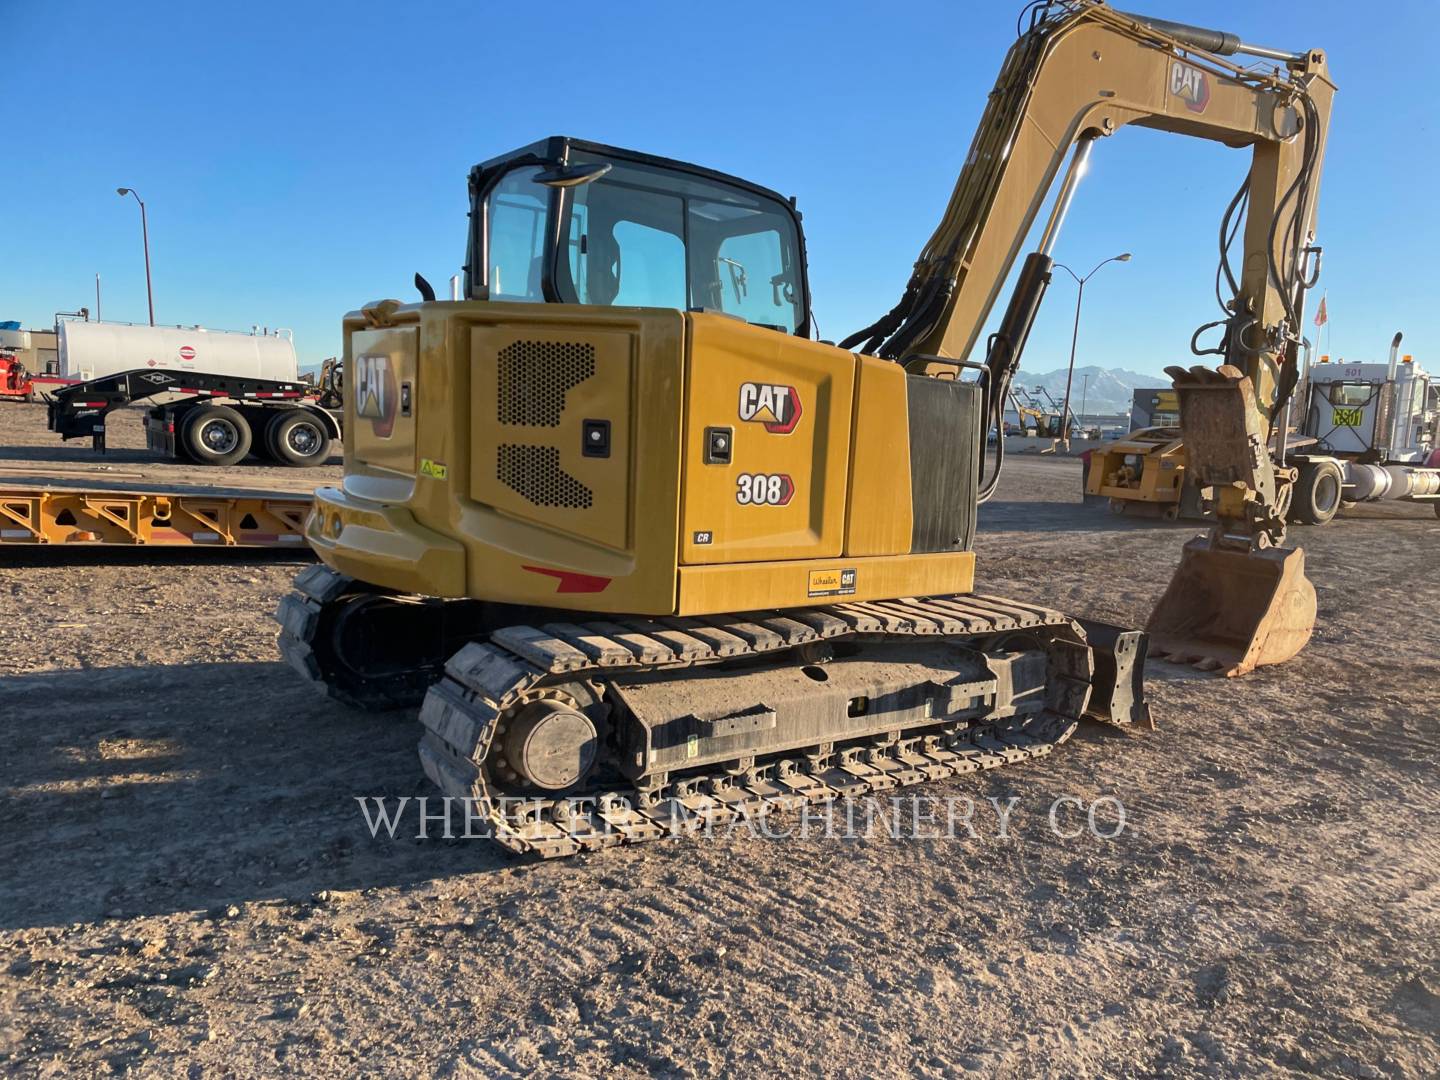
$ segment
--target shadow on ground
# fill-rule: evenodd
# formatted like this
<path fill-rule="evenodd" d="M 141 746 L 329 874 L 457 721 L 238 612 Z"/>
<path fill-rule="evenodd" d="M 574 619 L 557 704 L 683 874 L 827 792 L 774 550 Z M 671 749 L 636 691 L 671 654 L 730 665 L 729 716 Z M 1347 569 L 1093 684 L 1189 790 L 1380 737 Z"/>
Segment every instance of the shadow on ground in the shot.
<path fill-rule="evenodd" d="M 979 525 L 982 530 L 1000 530 L 1024 533 L 1053 533 L 1074 530 L 1090 532 L 1142 533 L 1149 532 L 1174 533 L 1178 535 L 1191 534 L 1206 530 L 1205 522 L 1183 520 L 1172 522 L 1156 517 L 1129 516 L 1113 513 L 1106 504 L 1082 503 L 1078 501 L 991 500 L 979 508 Z"/>
<path fill-rule="evenodd" d="M 417 840 L 417 797 L 431 797 L 430 812 L 439 813 L 438 798 L 421 771 L 415 751 L 417 729 L 412 712 L 364 715 L 323 699 L 279 662 L 107 668 L 16 676 L 0 681 L 0 757 L 5 763 L 7 825 L 0 837 L 0 927 L 11 928 L 219 907 L 265 898 L 303 898 L 321 889 L 346 890 L 406 884 L 509 866 L 513 860 L 485 839 L 445 841 L 440 822 L 429 823 L 430 840 Z M 412 800 L 396 835 L 372 838 L 356 797 Z M 451 826 L 457 837 L 464 829 L 458 810 Z"/>

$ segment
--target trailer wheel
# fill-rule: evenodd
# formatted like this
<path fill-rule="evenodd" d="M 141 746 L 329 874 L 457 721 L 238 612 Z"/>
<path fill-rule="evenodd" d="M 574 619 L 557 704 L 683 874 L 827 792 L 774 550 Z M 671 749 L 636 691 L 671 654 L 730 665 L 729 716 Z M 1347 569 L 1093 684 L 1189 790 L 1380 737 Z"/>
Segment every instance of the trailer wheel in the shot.
<path fill-rule="evenodd" d="M 250 452 L 253 438 L 251 429 L 241 412 L 227 406 L 209 405 L 195 409 L 185 424 L 183 440 L 186 451 L 198 464 L 227 465 L 238 463 Z"/>
<path fill-rule="evenodd" d="M 1297 523 L 1309 525 L 1324 525 L 1334 518 L 1340 507 L 1343 485 L 1343 477 L 1339 464 L 1329 459 L 1302 463 L 1294 488 L 1290 517 Z"/>
<path fill-rule="evenodd" d="M 283 412 L 272 419 L 265 429 L 265 445 L 271 456 L 280 464 L 298 467 L 320 465 L 327 460 L 332 440 L 322 420 L 306 409 Z"/>

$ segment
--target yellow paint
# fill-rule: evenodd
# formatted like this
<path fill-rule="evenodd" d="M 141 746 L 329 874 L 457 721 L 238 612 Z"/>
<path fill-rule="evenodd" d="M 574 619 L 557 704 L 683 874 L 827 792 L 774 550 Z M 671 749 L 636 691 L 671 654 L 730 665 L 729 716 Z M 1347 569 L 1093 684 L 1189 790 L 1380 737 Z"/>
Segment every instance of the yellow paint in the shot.
<path fill-rule="evenodd" d="M 400 407 L 402 386 L 409 385 L 414 394 L 417 371 L 418 328 L 410 326 L 356 332 L 352 337 L 347 355 L 346 434 L 347 453 L 353 443 L 354 456 L 372 468 L 397 477 L 412 478 L 416 468 L 415 445 L 416 410 L 412 403 L 411 416 L 403 415 Z"/>
<path fill-rule="evenodd" d="M 414 413 L 408 460 L 443 463 L 445 474 L 422 483 L 380 466 L 347 442 L 344 490 L 321 497 L 341 523 L 340 537 L 311 538 L 326 563 L 382 587 L 445 596 L 473 596 L 500 602 L 541 604 L 602 612 L 671 613 L 675 605 L 685 318 L 675 311 L 465 301 L 406 305 L 384 304 L 347 316 L 347 364 L 359 341 L 372 349 L 378 320 L 385 335 L 406 327 L 418 345 Z M 597 376 L 569 390 L 558 426 L 502 424 L 497 416 L 497 351 L 516 341 L 577 342 L 596 342 Z M 546 506 L 529 501 L 497 478 L 498 446 L 505 442 L 555 450 L 558 468 L 591 489 L 590 507 Z M 611 453 L 607 459 L 582 456 L 581 420 L 598 417 L 611 420 Z M 572 572 L 610 580 L 602 592 L 560 594 L 560 579 L 525 567 Z"/>
<path fill-rule="evenodd" d="M 906 374 L 898 364 L 862 355 L 859 359 L 850 481 L 850 502 L 847 513 L 845 551 L 847 555 L 876 555 L 909 553 L 912 541 L 912 517 Z"/>
<path fill-rule="evenodd" d="M 688 565 L 840 555 L 843 544 L 855 358 L 846 351 L 720 316 L 696 313 L 685 316 L 689 324 L 681 562 Z M 771 413 L 761 413 L 749 420 L 741 419 L 742 387 L 748 382 L 764 391 L 774 387 L 798 397 L 800 413 L 793 430 L 784 435 L 765 429 Z M 729 465 L 705 464 L 705 428 L 721 427 L 733 430 L 733 451 Z M 766 500 L 783 487 L 785 476 L 794 491 L 781 506 Z M 711 532 L 711 544 L 695 544 L 695 532 Z M 760 501 L 753 495 L 759 484 Z"/>
<path fill-rule="evenodd" d="M 191 495 L 120 491 L 93 491 L 17 487 L 0 489 L 0 545 L 29 544 L 60 544 L 182 546 L 286 546 L 304 548 L 304 523 L 312 505 L 308 496 L 237 496 Z"/>
<path fill-rule="evenodd" d="M 965 593 L 973 590 L 975 557 L 971 551 L 914 555 L 846 559 L 842 564 L 828 563 L 823 570 L 855 569 L 857 590 L 851 595 L 820 597 L 810 596 L 810 574 L 815 564 L 801 561 L 681 567 L 679 574 L 679 615 L 712 614 L 913 596 Z"/>
<path fill-rule="evenodd" d="M 466 301 L 387 306 L 347 318 L 349 342 L 415 342 L 414 424 L 408 447 L 397 432 L 383 451 L 391 466 L 379 465 L 371 442 L 348 446 L 344 486 L 320 491 L 307 537 L 326 563 L 363 580 L 400 591 L 607 613 L 696 614 L 969 591 L 974 586 L 972 553 L 903 554 L 909 543 L 908 464 L 894 449 L 907 446 L 902 375 L 881 361 L 866 361 L 865 385 L 877 387 L 873 409 L 861 425 L 866 499 L 885 500 L 855 507 L 851 526 L 902 549 L 890 555 L 844 553 L 857 359 L 842 350 L 711 315 L 670 311 Z M 507 416 L 500 411 L 499 352 L 523 341 L 593 347 L 594 374 L 569 386 L 558 414 Z M 557 469 L 590 492 L 589 505 L 554 506 L 530 498 L 504 479 L 498 455 L 506 444 L 539 448 Z M 789 434 L 765 430 L 788 411 L 772 393 L 749 421 L 740 417 L 741 385 L 747 381 L 794 388 L 802 411 Z M 735 498 L 741 472 L 787 473 L 796 487 L 788 505 L 741 505 Z M 730 464 L 706 465 L 704 430 L 709 426 L 730 428 L 734 439 Z M 609 457 L 582 454 L 583 420 L 611 421 Z M 900 520 L 881 527 L 860 524 L 866 513 Z M 714 543 L 694 545 L 694 533 L 711 529 Z M 416 463 L 411 473 L 392 466 L 402 460 Z M 544 397 L 527 384 L 525 402 Z"/>
<path fill-rule="evenodd" d="M 555 324 L 554 320 L 526 320 L 473 328 L 469 353 L 471 388 L 468 427 L 471 438 L 470 499 L 520 520 L 545 526 L 622 552 L 628 549 L 636 508 L 630 477 L 631 463 L 630 419 L 635 388 L 632 372 L 637 343 L 632 329 Z M 608 458 L 582 456 L 583 423 L 588 417 L 611 420 L 611 451 Z M 547 478 L 530 480 L 536 491 L 522 493 L 503 477 L 528 472 L 539 454 L 554 455 Z M 500 378 L 502 363 L 516 380 L 502 399 Z M 530 496 L 538 493 L 545 500 L 538 505 Z M 569 385 L 587 370 L 593 374 Z"/>

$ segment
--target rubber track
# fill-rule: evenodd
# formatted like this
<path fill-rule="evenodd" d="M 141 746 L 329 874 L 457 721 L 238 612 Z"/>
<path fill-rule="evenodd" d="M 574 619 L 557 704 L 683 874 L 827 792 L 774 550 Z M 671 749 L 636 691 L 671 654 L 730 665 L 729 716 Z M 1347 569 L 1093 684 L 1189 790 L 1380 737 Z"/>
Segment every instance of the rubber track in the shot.
<path fill-rule="evenodd" d="M 573 801 L 548 799 L 495 801 L 482 768 L 497 726 L 508 711 L 543 695 L 558 683 L 604 679 L 619 669 L 679 667 L 705 660 L 770 653 L 841 636 L 987 635 L 1044 626 L 1079 643 L 1084 638 L 1077 625 L 1061 612 L 1001 598 L 970 594 L 945 597 L 844 604 L 774 613 L 716 617 L 641 619 L 505 627 L 485 642 L 465 644 L 446 664 L 445 676 L 430 689 L 419 712 L 424 731 L 418 753 L 425 771 L 445 795 L 467 801 L 474 819 L 486 821 L 498 843 L 513 851 L 547 858 L 690 833 L 712 826 L 838 798 L 861 796 L 1039 757 L 1066 741 L 1076 728 L 1093 668 L 1085 650 L 1085 669 L 1057 676 L 1069 682 L 1067 716 L 1053 711 L 968 725 L 938 725 L 922 736 L 898 739 L 888 735 L 835 752 L 829 745 L 794 751 L 737 777 L 721 771 L 679 779 L 657 792 L 613 791 Z"/>

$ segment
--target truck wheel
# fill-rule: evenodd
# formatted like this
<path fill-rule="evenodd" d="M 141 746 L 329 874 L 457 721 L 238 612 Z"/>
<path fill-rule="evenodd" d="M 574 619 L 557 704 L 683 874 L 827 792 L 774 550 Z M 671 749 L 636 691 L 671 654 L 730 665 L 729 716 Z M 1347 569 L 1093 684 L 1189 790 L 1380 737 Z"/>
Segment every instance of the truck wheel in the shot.
<path fill-rule="evenodd" d="M 271 420 L 265 431 L 265 442 L 271 456 L 280 464 L 298 467 L 320 465 L 328 459 L 331 443 L 330 436 L 322 420 L 307 410 L 300 409 L 281 413 Z"/>
<path fill-rule="evenodd" d="M 239 462 L 250 452 L 253 436 L 249 425 L 240 412 L 227 406 L 210 405 L 197 408 L 186 422 L 183 435 L 184 448 L 197 463 L 211 465 L 230 465 Z"/>
<path fill-rule="evenodd" d="M 1343 485 L 1343 477 L 1339 464 L 1329 460 L 1305 462 L 1301 465 L 1298 479 L 1294 487 L 1290 518 L 1300 524 L 1313 525 L 1324 525 L 1334 518 L 1340 507 Z"/>

